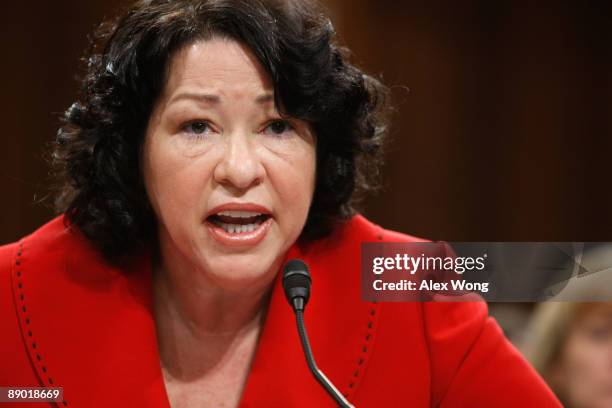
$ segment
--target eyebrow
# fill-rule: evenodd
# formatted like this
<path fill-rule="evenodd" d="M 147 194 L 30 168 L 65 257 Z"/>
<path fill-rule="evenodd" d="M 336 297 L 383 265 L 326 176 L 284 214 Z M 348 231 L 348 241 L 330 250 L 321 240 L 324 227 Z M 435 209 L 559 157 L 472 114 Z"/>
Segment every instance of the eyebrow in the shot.
<path fill-rule="evenodd" d="M 207 93 L 202 93 L 185 92 L 174 95 L 168 103 L 172 103 L 178 100 L 186 99 L 206 102 L 212 104 L 218 104 L 221 102 L 221 98 L 219 95 Z M 274 97 L 272 93 L 266 93 L 261 95 L 260 95 L 255 98 L 255 103 L 260 104 L 264 104 L 273 101 Z"/>

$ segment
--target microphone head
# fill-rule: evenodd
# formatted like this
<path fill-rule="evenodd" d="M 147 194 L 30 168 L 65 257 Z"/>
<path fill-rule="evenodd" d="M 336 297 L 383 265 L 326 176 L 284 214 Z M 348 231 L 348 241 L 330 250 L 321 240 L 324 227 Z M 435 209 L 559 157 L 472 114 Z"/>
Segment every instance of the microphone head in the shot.
<path fill-rule="evenodd" d="M 307 265 L 302 260 L 296 259 L 292 259 L 286 263 L 283 273 L 283 286 L 288 302 L 294 307 L 296 299 L 301 298 L 300 303 L 306 304 L 308 301 L 310 293 L 311 277 Z"/>

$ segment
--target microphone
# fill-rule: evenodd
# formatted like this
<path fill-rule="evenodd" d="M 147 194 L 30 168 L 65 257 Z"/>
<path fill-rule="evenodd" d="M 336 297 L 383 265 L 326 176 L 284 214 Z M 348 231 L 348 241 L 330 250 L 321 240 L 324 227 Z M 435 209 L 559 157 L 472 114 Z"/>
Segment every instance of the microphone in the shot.
<path fill-rule="evenodd" d="M 316 379 L 330 396 L 343 408 L 355 408 L 349 402 L 336 388 L 331 382 L 316 365 L 307 334 L 304 322 L 304 310 L 310 296 L 311 277 L 307 266 L 302 260 L 296 259 L 292 259 L 285 264 L 283 275 L 283 285 L 286 297 L 295 312 L 298 331 L 308 367 Z"/>

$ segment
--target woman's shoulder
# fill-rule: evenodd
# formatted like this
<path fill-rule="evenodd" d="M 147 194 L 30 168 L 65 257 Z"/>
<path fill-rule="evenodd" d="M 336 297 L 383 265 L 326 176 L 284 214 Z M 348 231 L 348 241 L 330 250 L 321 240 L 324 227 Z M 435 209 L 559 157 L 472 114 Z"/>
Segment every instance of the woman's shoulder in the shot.
<path fill-rule="evenodd" d="M 110 265 L 79 232 L 65 225 L 62 218 L 56 218 L 17 242 L 0 247 L 0 317 L 0 332 L 4 334 L 0 340 L 0 384 L 10 385 L 33 386 L 57 384 L 71 390 L 72 401 L 88 401 L 93 388 L 110 381 L 115 374 L 115 366 L 130 367 L 123 370 L 126 385 L 139 381 L 149 382 L 157 373 L 152 351 L 155 346 L 154 328 L 151 318 L 150 264 L 149 257 L 138 256 L 121 266 Z M 91 364 L 91 350 L 96 350 L 98 364 Z M 122 333 L 116 340 L 109 340 L 109 333 Z"/>
<path fill-rule="evenodd" d="M 82 245 L 84 240 L 80 235 L 66 225 L 63 216 L 57 216 L 37 229 L 33 232 L 21 238 L 15 242 L 0 246 L 0 263 L 2 270 L 6 269 L 7 261 L 9 264 L 12 257 L 24 258 L 34 252 L 38 255 L 51 254 L 64 250 L 68 250 L 71 245 Z"/>
<path fill-rule="evenodd" d="M 340 239 L 354 239 L 363 242 L 429 242 L 429 240 L 405 233 L 384 228 L 361 214 L 356 214 L 340 225 L 329 238 L 334 241 Z"/>
<path fill-rule="evenodd" d="M 65 252 L 60 248 L 68 248 L 65 242 L 66 228 L 63 224 L 61 217 L 57 217 L 30 234 L 14 242 L 0 246 L 0 294 L 2 315 L 8 315 L 3 312 L 14 313 L 18 310 L 17 306 L 26 302 L 24 291 L 26 283 L 36 274 L 43 274 L 52 269 L 51 258 L 57 257 L 58 252 Z M 32 268 L 28 267 L 33 260 L 40 267 Z M 41 269 L 41 265 L 46 266 Z"/>
<path fill-rule="evenodd" d="M 15 296 L 12 289 L 14 284 L 12 272 L 15 266 L 14 259 L 18 251 L 18 243 L 0 246 L 0 317 L 0 331 L 2 335 L 0 339 L 0 359 L 2 363 L 0 367 L 0 384 L 7 386 L 38 386 L 38 381 L 34 372 L 30 367 L 29 359 L 23 345 L 22 334 L 19 327 L 20 323 L 17 308 L 27 306 L 27 299 Z"/>
<path fill-rule="evenodd" d="M 69 227 L 64 221 L 63 216 L 58 216 L 17 241 L 0 247 L 0 273 L 5 281 L 10 280 L 12 284 L 12 288 L 15 293 L 28 289 L 32 290 L 32 286 L 44 285 L 50 290 L 64 278 L 73 260 L 78 259 L 82 262 L 84 260 L 97 258 L 93 249 L 84 237 L 77 231 Z"/>
<path fill-rule="evenodd" d="M 39 381 L 32 367 L 31 357 L 34 357 L 36 363 L 44 367 L 41 356 L 36 351 L 36 340 L 32 327 L 32 319 L 28 312 L 34 301 L 29 295 L 27 284 L 31 282 L 32 275 L 36 273 L 43 273 L 48 269 L 39 267 L 30 269 L 24 268 L 24 261 L 32 258 L 30 251 L 34 245 L 50 253 L 57 249 L 58 233 L 65 228 L 61 226 L 61 220 L 57 218 L 26 237 L 12 243 L 0 246 L 0 313 L 3 317 L 0 321 L 0 331 L 3 335 L 0 341 L 0 358 L 3 362 L 0 372 L 0 384 L 10 385 L 39 386 Z M 26 349 L 34 347 L 32 356 L 27 355 Z M 48 259 L 43 259 L 41 265 L 48 265 Z"/>
<path fill-rule="evenodd" d="M 0 269 L 4 275 L 19 266 L 22 279 L 29 279 L 44 280 L 46 284 L 52 285 L 57 279 L 65 278 L 66 274 L 77 269 L 87 269 L 90 276 L 93 270 L 105 270 L 111 268 L 100 252 L 92 245 L 78 229 L 70 226 L 63 216 L 57 216 L 34 231 L 15 242 L 0 247 Z"/>
<path fill-rule="evenodd" d="M 414 338 L 413 348 L 415 352 L 403 351 L 413 359 L 404 362 L 404 366 L 410 364 L 414 366 L 422 354 L 426 355 L 425 370 L 429 371 L 432 405 L 453 406 L 470 401 L 482 401 L 472 406 L 489 406 L 503 394 L 507 394 L 512 389 L 517 389 L 516 399 L 509 398 L 498 406 L 511 406 L 522 398 L 543 407 L 558 407 L 558 403 L 541 379 L 504 335 L 496 321 L 489 316 L 486 301 L 472 297 L 467 301 L 392 302 L 376 303 L 376 332 L 378 356 L 387 361 L 397 360 L 399 351 Z M 429 240 L 383 228 L 360 215 L 356 215 L 344 227 L 345 239 L 355 242 L 404 243 L 430 242 Z M 447 244 L 439 243 L 436 250 L 452 254 Z"/>

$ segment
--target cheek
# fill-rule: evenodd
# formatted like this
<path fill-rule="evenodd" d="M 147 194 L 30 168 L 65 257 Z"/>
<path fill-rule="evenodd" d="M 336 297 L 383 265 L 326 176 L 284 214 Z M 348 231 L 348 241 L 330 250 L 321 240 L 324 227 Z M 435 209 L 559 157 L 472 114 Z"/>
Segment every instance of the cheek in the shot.
<path fill-rule="evenodd" d="M 310 203 L 314 191 L 315 179 L 315 164 L 308 161 L 304 160 L 297 164 L 294 173 L 289 178 L 289 173 L 284 173 L 281 175 L 287 196 L 292 200 L 292 204 L 297 205 L 301 204 L 307 207 Z"/>
<path fill-rule="evenodd" d="M 608 400 L 609 391 L 611 377 L 610 372 L 609 362 L 598 347 L 584 339 L 579 340 L 570 341 L 563 354 L 563 377 L 560 382 L 561 387 L 564 391 L 571 405 L 580 406 L 609 406 L 602 399 Z"/>
<path fill-rule="evenodd" d="M 281 198 L 282 203 L 285 210 L 305 217 L 307 212 L 314 192 L 315 180 L 315 154 L 313 148 L 310 147 L 297 150 L 298 153 L 291 155 L 290 160 L 285 160 L 279 165 L 272 169 L 270 177 L 273 185 L 277 187 L 277 192 Z"/>
<path fill-rule="evenodd" d="M 158 218 L 168 226 L 180 221 L 189 219 L 189 213 L 199 208 L 198 202 L 203 191 L 206 187 L 208 170 L 205 161 L 200 160 L 179 154 L 161 144 L 150 143 L 144 151 L 143 170 L 147 193 Z"/>
<path fill-rule="evenodd" d="M 565 354 L 566 372 L 576 390 L 585 387 L 589 388 L 589 385 L 596 385 L 602 380 L 602 376 L 606 371 L 606 366 L 607 362 L 604 353 L 602 353 L 600 348 L 582 337 L 578 337 L 569 341 Z"/>
<path fill-rule="evenodd" d="M 277 151 L 272 153 L 267 149 L 265 164 L 270 194 L 274 204 L 279 230 L 287 242 L 296 240 L 305 225 L 314 190 L 316 160 L 314 146 L 304 142 L 303 143 L 286 150 L 287 154 L 281 154 Z"/>

